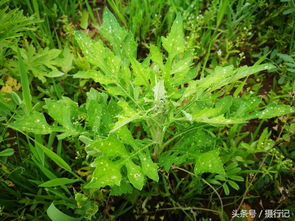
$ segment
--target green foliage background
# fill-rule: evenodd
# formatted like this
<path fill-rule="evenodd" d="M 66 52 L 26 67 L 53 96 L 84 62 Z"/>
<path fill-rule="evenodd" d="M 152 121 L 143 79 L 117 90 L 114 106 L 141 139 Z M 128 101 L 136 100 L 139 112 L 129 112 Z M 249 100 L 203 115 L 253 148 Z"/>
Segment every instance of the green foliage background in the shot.
<path fill-rule="evenodd" d="M 231 216 L 231 211 L 270 208 L 281 208 L 290 211 L 290 216 L 294 216 L 294 163 L 295 157 L 294 134 L 295 129 L 294 114 L 295 87 L 294 74 L 295 61 L 294 30 L 295 5 L 293 0 L 269 1 L 222 0 L 204 1 L 107 0 L 102 2 L 86 1 L 0 0 L 0 125 L 0 220 L 124 220 L 128 219 L 201 220 L 239 220 Z"/>

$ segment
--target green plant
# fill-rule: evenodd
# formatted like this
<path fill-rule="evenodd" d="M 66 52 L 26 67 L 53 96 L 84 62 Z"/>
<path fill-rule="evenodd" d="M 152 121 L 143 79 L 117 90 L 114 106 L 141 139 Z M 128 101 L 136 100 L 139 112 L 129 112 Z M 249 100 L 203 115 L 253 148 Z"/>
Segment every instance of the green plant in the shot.
<path fill-rule="evenodd" d="M 24 35 L 25 31 L 35 30 L 33 24 L 39 20 L 34 20 L 34 17 L 28 17 L 24 16 L 22 11 L 18 9 L 9 10 L 9 7 L 6 5 L 8 1 L 2 0 L 0 2 L 0 39 L 0 61 L 1 75 L 1 79 L 4 80 L 2 75 L 6 72 L 5 65 L 7 63 L 8 57 L 16 53 L 12 49 L 18 41 L 20 36 Z"/>
<path fill-rule="evenodd" d="M 120 22 L 130 30 L 134 34 L 135 38 L 141 42 L 159 42 L 161 35 L 166 34 L 167 29 L 165 27 L 166 25 L 170 28 L 178 10 L 181 10 L 183 5 L 187 6 L 190 2 L 163 1 L 145 0 L 141 2 L 135 0 L 129 1 L 127 3 L 121 0 L 107 0 L 108 5 L 112 10 Z"/>
<path fill-rule="evenodd" d="M 283 85 L 286 87 L 288 87 L 288 85 L 292 92 L 293 91 L 295 90 L 295 55 L 294 53 L 290 55 L 286 54 L 278 53 L 274 53 L 273 51 L 274 56 L 276 55 L 279 59 L 278 58 L 276 62 L 278 65 L 278 69 L 281 73 L 281 76 L 278 82 L 279 85 Z"/>
<path fill-rule="evenodd" d="M 99 1 L 78 0 L 72 1 L 0 0 L 0 214 L 1 220 L 125 220 L 131 216 L 137 219 L 172 220 L 178 219 L 193 220 L 229 220 L 227 212 L 233 209 L 260 209 L 260 205 L 276 208 L 292 209 L 294 193 L 294 118 L 293 114 L 294 86 L 294 1 L 234 0 L 192 1 L 117 0 Z M 120 23 L 127 28 L 122 28 L 109 11 L 99 13 L 104 5 L 109 6 Z M 272 64 L 261 64 L 269 60 Z M 75 31 L 79 27 L 84 31 Z"/>
<path fill-rule="evenodd" d="M 44 83 L 46 81 L 46 77 L 50 77 L 50 78 L 63 76 L 73 68 L 72 65 L 73 56 L 70 52 L 68 48 L 63 49 L 65 50 L 53 49 L 46 48 L 44 49 L 40 49 L 36 50 L 33 45 L 26 45 L 26 47 L 20 49 L 20 53 L 24 62 L 25 67 L 28 72 L 34 77 L 38 78 L 40 80 Z M 16 65 L 17 61 L 11 64 L 12 67 Z"/>
<path fill-rule="evenodd" d="M 184 35 L 182 29 L 182 20 L 179 15 L 173 24 L 171 31 L 166 38 L 162 38 L 163 47 L 168 54 L 166 60 L 158 47 L 150 45 L 150 55 L 141 63 L 136 60 L 136 44 L 131 34 L 119 26 L 112 14 L 106 8 L 103 18 L 103 23 L 99 30 L 101 34 L 111 45 L 112 50 L 105 46 L 101 40 L 93 41 L 81 32 L 76 32 L 76 39 L 83 52 L 85 60 L 91 64 L 92 69 L 78 72 L 74 77 L 79 78 L 91 78 L 100 84 L 102 92 L 91 89 L 87 96 L 87 102 L 80 106 L 69 98 L 65 97 L 57 101 L 50 99 L 45 100 L 45 108 L 50 117 L 54 120 L 55 126 L 48 124 L 43 114 L 34 110 L 16 120 L 10 127 L 23 132 L 37 134 L 48 134 L 54 132 L 62 132 L 57 138 L 78 137 L 85 145 L 85 149 L 94 169 L 91 179 L 83 188 L 98 188 L 108 186 L 120 186 L 123 177 L 127 177 L 130 183 L 137 189 L 143 189 L 146 176 L 158 182 L 157 162 L 164 151 L 178 149 L 177 143 L 184 139 L 198 139 L 198 135 L 192 131 L 206 132 L 206 128 L 217 127 L 246 122 L 253 118 L 266 119 L 295 112 L 293 108 L 282 104 L 263 106 L 258 98 L 244 99 L 239 97 L 223 96 L 222 88 L 227 85 L 260 71 L 270 69 L 271 65 L 258 63 L 251 67 L 245 66 L 238 68 L 231 66 L 217 67 L 199 80 L 192 80 L 198 76 L 192 64 L 192 55 L 185 50 Z M 195 164 L 194 174 L 200 175 L 207 172 L 225 175 L 223 164 L 219 156 L 218 146 L 208 151 L 191 142 L 191 147 L 195 153 L 189 150 L 183 150 Z M 170 161 L 176 160 L 182 153 L 170 156 Z M 188 133 L 192 133 L 192 137 L 185 138 Z M 67 169 L 59 163 L 62 168 Z"/>
<path fill-rule="evenodd" d="M 26 34 L 30 39 L 31 37 L 33 43 L 38 46 L 53 48 L 63 48 L 64 45 L 68 44 L 67 33 L 64 33 L 63 28 L 71 22 L 72 24 L 83 23 L 83 28 L 87 23 L 89 19 L 83 18 L 83 13 L 77 13 L 77 11 L 85 9 L 85 13 L 89 14 L 91 20 L 95 25 L 97 21 L 94 16 L 93 11 L 89 4 L 88 0 L 62 1 L 51 0 L 47 1 L 26 0 L 26 1 L 13 0 L 8 2 L 11 8 L 21 8 L 24 12 L 26 14 L 34 16 L 38 21 L 36 25 L 37 29 L 35 32 L 28 31 Z"/>
<path fill-rule="evenodd" d="M 32 26 L 35 22 L 39 20 L 35 20 L 34 17 L 28 17 L 24 16 L 21 10 L 17 9 L 9 10 L 9 6 L 3 6 L 7 4 L 8 0 L 1 0 L 0 3 L 0 22 L 1 20 L 0 27 L 0 46 L 2 46 L 4 40 L 13 39 L 17 37 L 21 36 L 24 31 L 34 30 Z"/>
<path fill-rule="evenodd" d="M 28 17 L 24 16 L 22 10 L 16 9 L 10 10 L 7 5 L 8 1 L 6 0 L 1 0 L 0 3 L 0 69 L 0 79 L 1 83 L 0 104 L 0 112 L 1 114 L 0 123 L 6 122 L 15 110 L 18 97 L 16 93 L 11 91 L 14 90 L 16 91 L 20 89 L 20 85 L 17 80 L 10 77 L 6 79 L 3 77 L 6 77 L 9 71 L 5 67 L 8 60 L 7 58 L 14 54 L 12 48 L 14 48 L 19 39 L 19 37 L 23 36 L 26 31 L 35 30 L 33 24 L 38 21 L 33 18 L 35 17 Z M 14 151 L 11 147 L 7 147 L 6 149 L 2 148 L 0 150 L 0 157 L 7 157 L 13 155 Z M 8 138 L 7 128 L 1 127 L 0 132 L 0 143 L 1 143 L 12 138 Z"/>

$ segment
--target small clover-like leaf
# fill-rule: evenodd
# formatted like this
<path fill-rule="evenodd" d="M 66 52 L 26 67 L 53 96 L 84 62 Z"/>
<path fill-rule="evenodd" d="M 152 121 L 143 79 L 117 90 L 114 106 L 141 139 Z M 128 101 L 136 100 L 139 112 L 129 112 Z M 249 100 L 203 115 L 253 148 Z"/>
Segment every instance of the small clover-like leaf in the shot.
<path fill-rule="evenodd" d="M 230 191 L 228 185 L 226 183 L 222 183 L 224 184 L 222 185 L 225 193 L 227 195 L 229 195 Z"/>
<path fill-rule="evenodd" d="M 233 189 L 238 190 L 239 190 L 239 186 L 236 182 L 229 180 L 228 179 L 228 183 Z"/>

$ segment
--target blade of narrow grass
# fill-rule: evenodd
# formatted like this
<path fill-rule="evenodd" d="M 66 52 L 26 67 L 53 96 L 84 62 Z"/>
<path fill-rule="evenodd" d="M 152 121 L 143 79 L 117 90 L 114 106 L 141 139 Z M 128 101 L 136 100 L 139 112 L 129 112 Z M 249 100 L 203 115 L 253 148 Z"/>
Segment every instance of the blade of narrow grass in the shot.
<path fill-rule="evenodd" d="M 75 218 L 68 215 L 62 212 L 58 209 L 55 207 L 54 203 L 51 203 L 51 204 L 47 210 L 47 213 L 51 220 L 56 221 L 77 221 L 82 219 L 80 218 Z"/>
<path fill-rule="evenodd" d="M 52 146 L 56 137 L 56 133 L 54 132 L 50 134 L 48 140 L 47 147 L 50 149 L 52 149 Z"/>
<path fill-rule="evenodd" d="M 72 170 L 70 166 L 59 156 L 54 152 L 46 147 L 39 143 L 35 141 L 36 146 L 39 146 L 50 159 L 55 162 L 58 166 L 71 173 L 72 173 Z"/>
<path fill-rule="evenodd" d="M 71 199 L 66 195 L 63 193 L 62 193 L 54 188 L 48 188 L 47 190 L 48 192 L 53 194 L 61 198 L 63 202 L 64 201 L 70 204 L 74 203 L 72 201 L 72 199 Z"/>
<path fill-rule="evenodd" d="M 32 158 L 32 159 L 34 163 L 42 172 L 47 178 L 52 179 L 57 178 L 57 176 L 50 171 L 50 170 L 43 166 L 34 158 Z"/>
<path fill-rule="evenodd" d="M 61 156 L 62 150 L 62 140 L 58 140 L 57 151 L 57 153 L 60 157 Z"/>
<path fill-rule="evenodd" d="M 228 0 L 222 0 L 219 2 L 219 6 L 217 12 L 217 19 L 216 28 L 218 28 L 221 23 L 227 9 L 228 5 L 229 5 Z"/>
<path fill-rule="evenodd" d="M 127 22 L 124 16 L 119 10 L 119 9 L 117 5 L 117 1 L 116 3 L 112 0 L 107 0 L 107 2 L 112 9 L 114 11 L 118 18 L 123 24 L 125 27 L 127 24 Z"/>
<path fill-rule="evenodd" d="M 40 160 L 40 162 L 44 167 L 45 163 L 45 160 L 44 151 L 37 146 L 39 145 L 36 145 L 35 148 Z M 41 136 L 42 135 L 35 135 L 35 139 L 37 142 L 42 144 L 43 140 Z"/>
<path fill-rule="evenodd" d="M 97 22 L 97 21 L 94 16 L 92 9 L 89 4 L 88 0 L 85 0 L 85 3 L 87 10 L 88 13 L 92 22 L 93 22 L 94 26 L 98 25 Z"/>
<path fill-rule="evenodd" d="M 27 113 L 31 111 L 32 109 L 32 102 L 31 104 L 32 98 L 30 92 L 29 81 L 27 72 L 25 68 L 25 66 L 22 59 L 19 48 L 17 47 L 18 66 L 18 67 L 21 80 L 22 91 L 23 99 L 25 107 L 25 110 Z"/>
<path fill-rule="evenodd" d="M 31 14 L 33 14 L 33 11 L 32 6 L 29 0 L 25 0 L 25 2 L 27 6 L 30 13 Z"/>
<path fill-rule="evenodd" d="M 62 42 L 56 30 L 54 30 L 54 33 L 58 48 L 62 48 Z"/>
<path fill-rule="evenodd" d="M 32 1 L 34 10 L 36 16 L 37 16 L 38 19 L 40 19 L 40 14 L 38 2 L 39 1 L 33 0 L 33 3 Z"/>
<path fill-rule="evenodd" d="M 44 36 L 46 36 L 49 41 L 49 47 L 54 48 L 55 46 L 55 44 L 53 38 L 53 34 L 54 34 L 51 30 L 50 26 L 50 22 L 48 18 L 49 17 L 45 17 L 44 19 L 44 23 L 40 25 L 42 25 L 43 33 L 44 31 Z"/>
<path fill-rule="evenodd" d="M 39 183 L 39 187 L 53 187 L 62 186 L 78 182 L 80 181 L 77 179 L 72 179 L 61 177 L 62 178 L 57 178 L 49 180 L 40 184 Z"/>

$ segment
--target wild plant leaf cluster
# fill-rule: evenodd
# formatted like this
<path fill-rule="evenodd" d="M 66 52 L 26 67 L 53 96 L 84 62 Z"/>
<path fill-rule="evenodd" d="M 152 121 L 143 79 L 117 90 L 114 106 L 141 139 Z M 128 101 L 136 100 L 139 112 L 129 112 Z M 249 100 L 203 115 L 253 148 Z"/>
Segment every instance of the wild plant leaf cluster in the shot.
<path fill-rule="evenodd" d="M 170 32 L 166 37 L 162 37 L 162 49 L 151 44 L 149 55 L 142 61 L 138 61 L 136 56 L 137 46 L 133 36 L 120 26 L 110 11 L 105 10 L 99 32 L 108 43 L 110 47 L 101 40 L 93 40 L 84 33 L 79 31 L 75 32 L 75 38 L 83 54 L 83 59 L 90 64 L 91 69 L 80 71 L 74 75 L 75 78 L 92 79 L 99 84 L 101 91 L 91 89 L 87 94 L 86 104 L 79 105 L 68 97 L 64 97 L 59 100 L 45 99 L 44 111 L 55 121 L 55 126 L 48 124 L 43 114 L 34 110 L 11 123 L 10 127 L 26 133 L 43 134 L 58 133 L 58 139 L 64 139 L 68 137 L 78 137 L 84 143 L 87 154 L 92 161 L 90 165 L 95 168 L 90 179 L 83 188 L 99 188 L 107 186 L 120 186 L 123 177 L 127 177 L 130 183 L 140 191 L 143 187 L 147 177 L 155 181 L 159 181 L 158 170 L 159 166 L 164 165 L 167 170 L 171 168 L 171 162 L 177 165 L 188 161 L 194 163 L 194 174 L 199 175 L 206 172 L 227 176 L 220 155 L 219 146 L 211 147 L 202 142 L 197 142 L 204 136 L 209 136 L 207 131 L 212 127 L 222 127 L 244 123 L 254 118 L 264 119 L 276 117 L 294 112 L 294 108 L 283 104 L 263 105 L 261 99 L 256 96 L 235 96 L 223 94 L 222 88 L 239 80 L 261 71 L 266 71 L 272 68 L 272 64 L 261 64 L 257 63 L 252 66 L 243 66 L 236 68 L 232 65 L 223 67 L 219 66 L 210 71 L 208 75 L 200 77 L 193 64 L 193 56 L 190 51 L 185 51 L 185 43 L 182 17 L 178 16 L 174 22 Z M 184 142 L 188 142 L 183 147 L 179 144 Z"/>

